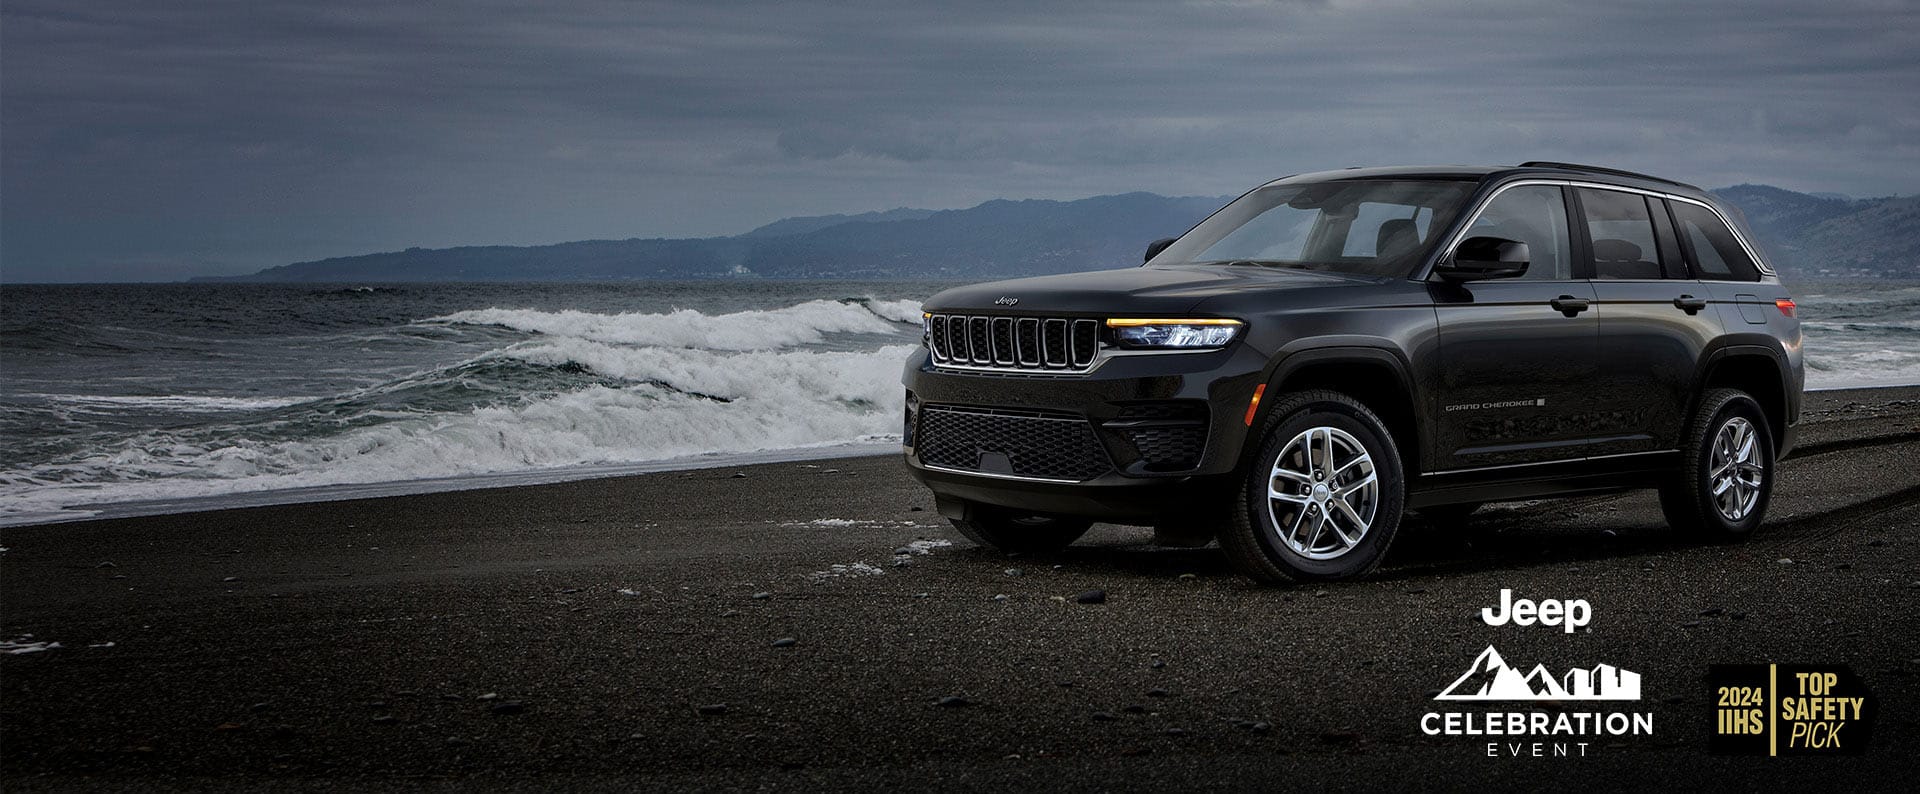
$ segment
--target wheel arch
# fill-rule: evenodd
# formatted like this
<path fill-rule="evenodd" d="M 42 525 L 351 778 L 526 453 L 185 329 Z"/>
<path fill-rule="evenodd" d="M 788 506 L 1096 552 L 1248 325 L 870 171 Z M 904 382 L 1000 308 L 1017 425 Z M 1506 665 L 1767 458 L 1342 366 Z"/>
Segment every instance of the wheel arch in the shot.
<path fill-rule="evenodd" d="M 1264 397 L 1248 424 L 1253 428 L 1263 427 L 1270 419 L 1269 410 L 1283 393 L 1325 388 L 1346 394 L 1367 407 L 1385 423 L 1399 451 L 1404 475 L 1410 479 L 1421 471 L 1424 443 L 1410 367 L 1398 350 L 1381 346 L 1343 344 L 1306 348 L 1284 353 L 1266 373 Z M 1250 456 L 1258 452 L 1258 441 L 1243 445 L 1243 455 Z"/>
<path fill-rule="evenodd" d="M 1705 361 L 1687 415 L 1691 416 L 1698 410 L 1700 397 L 1715 388 L 1733 388 L 1745 392 L 1760 404 L 1769 426 L 1769 435 L 1779 453 L 1784 455 L 1789 423 L 1796 418 L 1791 415 L 1789 399 L 1789 369 L 1778 352 L 1756 345 L 1738 345 L 1720 348 L 1709 355 Z"/>

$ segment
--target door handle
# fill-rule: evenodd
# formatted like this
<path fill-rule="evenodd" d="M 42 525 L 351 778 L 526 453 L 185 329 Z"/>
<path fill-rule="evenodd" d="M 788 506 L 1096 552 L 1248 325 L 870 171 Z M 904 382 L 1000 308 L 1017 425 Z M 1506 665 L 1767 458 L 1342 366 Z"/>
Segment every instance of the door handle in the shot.
<path fill-rule="evenodd" d="M 1589 308 L 1590 304 L 1588 300 L 1568 295 L 1563 295 L 1550 301 L 1551 306 L 1568 317 L 1573 317 Z"/>
<path fill-rule="evenodd" d="M 1684 294 L 1673 300 L 1673 305 L 1689 314 L 1693 315 L 1706 308 L 1708 304 L 1707 300 Z"/>

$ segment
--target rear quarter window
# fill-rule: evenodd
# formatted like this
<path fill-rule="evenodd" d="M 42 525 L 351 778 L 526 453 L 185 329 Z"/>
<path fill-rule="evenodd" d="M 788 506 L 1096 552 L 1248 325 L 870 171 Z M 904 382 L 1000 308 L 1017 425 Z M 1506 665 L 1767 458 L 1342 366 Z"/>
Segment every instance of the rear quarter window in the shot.
<path fill-rule="evenodd" d="M 1670 205 L 1677 225 L 1677 231 L 1686 249 L 1696 275 L 1703 280 L 1758 281 L 1760 277 L 1759 269 L 1729 228 L 1719 216 L 1705 207 L 1681 201 L 1671 201 Z"/>

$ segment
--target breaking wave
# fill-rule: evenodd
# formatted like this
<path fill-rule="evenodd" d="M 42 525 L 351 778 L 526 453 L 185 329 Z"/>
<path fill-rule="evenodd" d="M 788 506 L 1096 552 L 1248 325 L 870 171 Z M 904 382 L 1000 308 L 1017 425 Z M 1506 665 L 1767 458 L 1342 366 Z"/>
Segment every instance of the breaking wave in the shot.
<path fill-rule="evenodd" d="M 0 457 L 0 524 L 85 515 L 70 508 L 135 501 L 184 499 L 316 486 L 380 483 L 663 461 L 715 454 L 750 453 L 897 440 L 902 395 L 898 382 L 901 364 L 917 341 L 919 308 L 917 301 L 815 300 L 781 308 L 713 314 L 690 310 L 610 314 L 499 308 L 461 311 L 385 330 L 378 337 L 419 345 L 445 344 L 421 327 L 482 327 L 490 349 L 452 363 L 399 375 L 370 386 L 318 397 L 169 395 L 135 396 L 34 393 L 31 405 L 9 405 L 4 422 L 45 424 L 81 414 L 121 411 L 165 412 L 178 420 L 118 432 L 98 431 L 22 445 Z M 363 333 L 357 343 L 379 343 Z"/>
<path fill-rule="evenodd" d="M 837 301 L 817 300 L 783 308 L 711 315 L 689 309 L 659 314 L 632 313 L 609 315 L 570 310 L 556 312 L 498 308 L 458 312 L 428 321 L 453 324 L 494 325 L 516 330 L 616 344 L 740 351 L 768 349 L 822 343 L 828 333 L 890 334 L 896 332 L 898 323 L 919 322 L 919 307 L 915 301 Z"/>

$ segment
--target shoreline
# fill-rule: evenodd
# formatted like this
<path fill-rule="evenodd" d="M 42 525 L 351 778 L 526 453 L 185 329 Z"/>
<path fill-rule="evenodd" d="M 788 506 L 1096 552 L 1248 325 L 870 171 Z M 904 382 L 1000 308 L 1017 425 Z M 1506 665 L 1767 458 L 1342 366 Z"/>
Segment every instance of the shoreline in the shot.
<path fill-rule="evenodd" d="M 61 514 L 34 514 L 20 521 L 0 517 L 0 528 L 20 528 L 99 520 L 196 513 L 242 508 L 307 504 L 580 482 L 664 472 L 678 472 L 761 464 L 887 456 L 898 453 L 897 442 L 862 442 L 616 464 L 593 464 L 527 471 L 502 472 L 427 479 L 338 484 L 232 492 L 221 495 L 95 503 L 77 503 L 64 507 Z M 1880 384 L 1864 386 L 1826 387 L 1805 390 L 1810 405 L 1815 397 L 1857 392 L 1869 393 L 1887 390 L 1920 390 L 1920 384 Z"/>
<path fill-rule="evenodd" d="M 365 499 L 400 497 L 588 481 L 665 472 L 695 471 L 738 466 L 880 456 L 898 450 L 898 442 L 856 442 L 821 446 L 714 455 L 614 464 L 594 464 L 525 471 L 501 472 L 426 479 L 336 484 L 236 492 L 219 495 L 119 502 L 79 503 L 65 508 L 74 514 L 38 515 L 22 522 L 0 518 L 0 528 L 21 528 L 87 521 L 171 515 L 257 507 L 299 505 Z"/>

